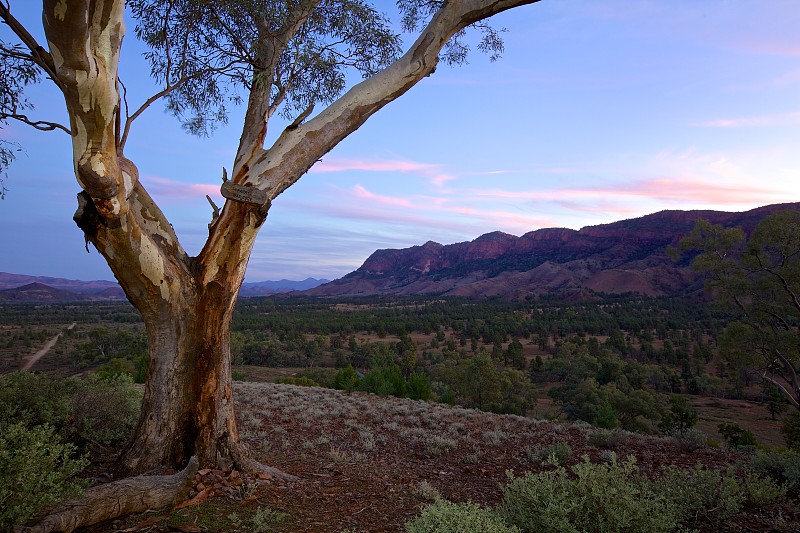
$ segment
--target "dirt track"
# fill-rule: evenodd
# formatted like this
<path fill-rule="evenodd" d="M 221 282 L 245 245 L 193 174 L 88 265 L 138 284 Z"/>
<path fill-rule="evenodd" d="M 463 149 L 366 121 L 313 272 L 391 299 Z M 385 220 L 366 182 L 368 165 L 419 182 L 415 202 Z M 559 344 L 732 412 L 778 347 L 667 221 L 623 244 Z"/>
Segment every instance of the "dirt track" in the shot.
<path fill-rule="evenodd" d="M 48 341 L 43 347 L 31 356 L 28 359 L 24 365 L 23 364 L 22 370 L 28 370 L 45 355 L 49 352 L 59 339 L 63 333 L 62 331 Z M 76 324 L 74 322 L 66 329 L 70 330 L 74 328 Z"/>

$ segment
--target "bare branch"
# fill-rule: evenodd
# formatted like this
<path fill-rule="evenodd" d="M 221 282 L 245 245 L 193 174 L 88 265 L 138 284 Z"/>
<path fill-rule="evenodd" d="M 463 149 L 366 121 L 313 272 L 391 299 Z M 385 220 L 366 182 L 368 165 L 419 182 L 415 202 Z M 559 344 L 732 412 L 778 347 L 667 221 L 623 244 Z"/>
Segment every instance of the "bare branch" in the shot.
<path fill-rule="evenodd" d="M 59 129 L 70 135 L 72 134 L 71 130 L 65 126 L 56 122 L 44 121 L 35 121 L 30 119 L 25 115 L 13 113 L 0 113 L 0 120 L 9 119 L 13 119 L 22 122 L 39 130 L 44 131 L 51 131 Z"/>
<path fill-rule="evenodd" d="M 800 401 L 796 398 L 794 394 L 790 393 L 781 383 L 767 375 L 765 370 L 761 377 L 764 380 L 770 383 L 780 390 L 784 397 L 796 408 L 800 408 Z"/>
<path fill-rule="evenodd" d="M 171 85 L 168 84 L 165 88 L 147 99 L 132 115 L 128 116 L 127 112 L 128 106 L 125 87 L 123 84 L 123 94 L 125 98 L 126 112 L 126 119 L 119 145 L 119 151 L 122 153 L 128 137 L 132 123 L 137 118 L 151 105 L 160 99 L 179 89 L 183 85 L 191 80 L 196 79 L 214 72 L 222 72 L 228 69 L 234 63 L 230 63 L 217 68 L 210 68 L 201 72 L 191 75 L 184 76 Z"/>

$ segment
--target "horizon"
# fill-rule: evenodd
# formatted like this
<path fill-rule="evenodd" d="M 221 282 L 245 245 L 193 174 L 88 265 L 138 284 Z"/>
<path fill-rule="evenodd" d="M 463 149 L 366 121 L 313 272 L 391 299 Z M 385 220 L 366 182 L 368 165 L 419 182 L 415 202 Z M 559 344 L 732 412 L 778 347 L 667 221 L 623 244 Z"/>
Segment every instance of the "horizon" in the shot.
<path fill-rule="evenodd" d="M 624 222 L 644 218 L 664 212 L 681 212 L 688 213 L 702 211 L 712 211 L 726 213 L 743 213 L 776 205 L 793 205 L 799 202 L 782 202 L 775 204 L 766 204 L 742 211 L 698 210 L 662 210 L 635 217 L 622 219 L 598 225 L 606 225 Z M 285 281 L 295 283 L 300 283 L 309 280 L 320 281 L 324 283 L 329 283 L 355 271 L 362 266 L 361 264 L 351 271 L 344 274 L 338 278 L 319 278 L 312 276 L 307 276 L 300 279 L 283 278 L 279 279 L 264 279 L 245 281 L 244 284 L 274 283 Z M 14 276 L 22 276 L 42 278 L 52 278 L 70 281 L 93 282 L 106 282 L 117 283 L 116 279 L 74 279 L 56 275 L 33 275 L 22 273 L 0 271 L 0 275 L 6 274 Z M 495 230 L 484 233 L 466 241 L 446 243 L 432 242 L 444 246 L 449 246 L 466 242 L 471 242 L 481 237 L 499 231 Z M 403 250 L 424 245 L 432 241 L 427 241 L 423 243 L 418 243 L 402 248 L 391 248 L 377 249 L 372 252 L 391 250 Z M 557 229 L 571 229 L 562 227 L 550 227 L 546 228 L 540 228 L 525 233 L 533 233 L 540 230 Z M 501 232 L 520 239 L 524 234 L 517 235 Z M 578 229 L 577 231 L 597 225 L 589 225 Z"/>
<path fill-rule="evenodd" d="M 443 243 L 463 242 L 497 230 L 517 236 L 550 226 L 573 229 L 631 219 L 664 210 L 744 211 L 768 204 L 800 201 L 800 60 L 800 12 L 791 0 L 693 3 L 637 0 L 625 4 L 604 0 L 587 5 L 576 1 L 544 1 L 492 18 L 493 26 L 507 28 L 503 58 L 493 63 L 474 50 L 468 64 L 454 69 L 441 65 L 435 74 L 372 118 L 325 157 L 275 202 L 250 259 L 246 282 L 299 278 L 336 279 L 358 268 L 374 250 L 406 248 L 432 241 Z M 0 270 L 67 279 L 114 280 L 100 254 L 85 252 L 83 235 L 71 220 L 79 188 L 73 175 L 69 138 L 57 132 L 42 133 L 12 122 L 0 134 L 25 149 L 9 170 L 8 195 L 0 206 L 4 255 Z M 208 194 L 220 205 L 221 166 L 230 169 L 241 125 L 241 108 L 232 112 L 230 123 L 207 140 L 189 136 L 158 104 L 135 121 L 126 153 L 138 165 L 142 182 L 170 220 L 191 256 L 202 246 L 212 213 L 204 195 Z M 129 17 L 121 68 L 132 107 L 154 92 Z M 35 119 L 64 120 L 63 104 L 46 80 L 26 93 L 36 105 Z M 40 12 L 28 3 L 15 0 L 11 10 L 41 42 Z M 270 129 L 267 145 L 283 127 L 278 121 Z M 385 2 L 375 2 L 384 12 L 395 9 Z"/>

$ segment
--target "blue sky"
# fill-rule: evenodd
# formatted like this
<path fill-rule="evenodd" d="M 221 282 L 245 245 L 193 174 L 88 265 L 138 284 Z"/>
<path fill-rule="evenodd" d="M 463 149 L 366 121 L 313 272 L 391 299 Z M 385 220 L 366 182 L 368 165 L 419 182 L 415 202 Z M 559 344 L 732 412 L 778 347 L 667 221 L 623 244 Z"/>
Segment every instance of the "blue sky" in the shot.
<path fill-rule="evenodd" d="M 468 240 L 496 229 L 517 235 L 543 227 L 578 228 L 638 216 L 664 209 L 712 209 L 739 211 L 771 203 L 800 201 L 800 6 L 796 0 L 650 0 L 545 0 L 495 17 L 494 26 L 505 28 L 506 54 L 495 63 L 475 52 L 465 67 L 442 67 L 347 138 L 275 202 L 259 237 L 248 268 L 247 280 L 317 277 L 335 278 L 354 270 L 376 249 L 406 247 L 433 240 L 444 244 Z M 7 198 L 0 203 L 0 271 L 85 279 L 113 279 L 100 254 L 85 252 L 82 234 L 72 221 L 78 187 L 71 169 L 69 138 L 61 132 L 40 133 L 12 123 L 0 133 L 26 148 L 9 172 Z M 240 132 L 238 113 L 209 140 L 186 135 L 173 118 L 156 106 L 135 122 L 125 154 L 138 165 L 142 181 L 170 219 L 190 255 L 198 252 L 205 237 L 211 213 L 204 194 L 218 198 L 222 166 L 230 167 Z M 130 20 L 120 73 L 134 106 L 154 92 Z M 58 93 L 44 85 L 30 92 L 38 118 L 66 120 Z M 39 37 L 39 15 L 29 1 L 12 0 L 12 11 Z M 377 2 L 389 14 L 394 4 Z M 270 139 L 276 136 L 280 125 L 272 124 Z"/>

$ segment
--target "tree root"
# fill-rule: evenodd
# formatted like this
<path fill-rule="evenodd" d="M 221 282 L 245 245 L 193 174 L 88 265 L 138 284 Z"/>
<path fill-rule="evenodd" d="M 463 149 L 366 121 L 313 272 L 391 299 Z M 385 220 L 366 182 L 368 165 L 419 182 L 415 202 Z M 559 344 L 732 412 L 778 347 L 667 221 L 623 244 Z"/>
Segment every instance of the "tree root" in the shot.
<path fill-rule="evenodd" d="M 240 460 L 240 467 L 243 471 L 253 473 L 264 473 L 283 480 L 292 482 L 302 480 L 298 477 L 285 472 L 279 469 L 265 465 L 249 457 L 248 457 Z"/>
<path fill-rule="evenodd" d="M 199 461 L 193 456 L 186 467 L 181 471 L 173 475 L 143 476 L 128 478 L 90 488 L 82 499 L 63 502 L 48 510 L 46 515 L 31 527 L 19 526 L 14 528 L 14 533 L 28 533 L 71 532 L 78 528 L 94 524 L 124 515 L 174 505 L 184 500 L 187 496 L 198 468 Z"/>
<path fill-rule="evenodd" d="M 249 447 L 242 443 L 238 443 L 238 445 L 232 452 L 234 462 L 241 471 L 255 474 L 264 473 L 283 480 L 292 482 L 301 480 L 301 478 L 295 476 L 273 467 L 268 466 L 261 463 L 253 458 Z"/>

